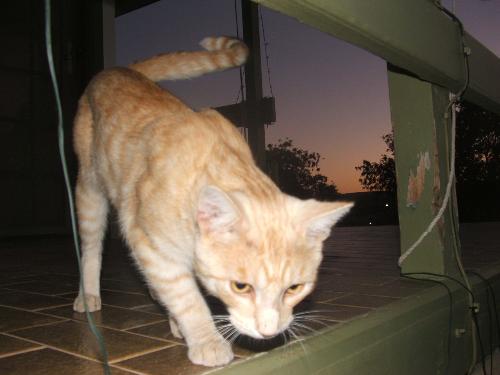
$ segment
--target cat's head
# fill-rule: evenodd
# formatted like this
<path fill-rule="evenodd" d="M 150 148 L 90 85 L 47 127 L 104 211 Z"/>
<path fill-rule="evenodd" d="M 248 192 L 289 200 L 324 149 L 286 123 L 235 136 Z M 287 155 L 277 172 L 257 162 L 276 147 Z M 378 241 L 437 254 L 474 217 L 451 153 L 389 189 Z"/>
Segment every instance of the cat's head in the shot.
<path fill-rule="evenodd" d="M 225 303 L 230 315 L 229 320 L 242 333 L 259 339 L 272 337 L 286 330 L 293 318 L 293 307 L 312 291 L 317 277 L 317 270 L 322 258 L 322 243 L 329 235 L 332 226 L 351 209 L 353 203 L 343 202 L 319 202 L 315 200 L 302 200 L 278 193 L 271 199 L 260 200 L 239 192 L 226 193 L 213 186 L 207 186 L 201 191 L 197 212 L 198 233 L 195 262 L 198 276 L 207 290 Z"/>

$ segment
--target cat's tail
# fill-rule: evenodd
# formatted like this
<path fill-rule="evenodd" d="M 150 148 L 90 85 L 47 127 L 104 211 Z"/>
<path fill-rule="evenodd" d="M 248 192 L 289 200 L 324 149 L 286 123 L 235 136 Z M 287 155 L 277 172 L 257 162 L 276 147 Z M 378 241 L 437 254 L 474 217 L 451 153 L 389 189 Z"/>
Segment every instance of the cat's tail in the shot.
<path fill-rule="evenodd" d="M 241 65 L 246 61 L 248 54 L 248 47 L 240 40 L 227 37 L 206 37 L 199 44 L 207 50 L 205 51 L 179 52 L 167 53 L 155 56 L 151 58 L 131 64 L 128 67 L 141 73 L 151 80 L 156 82 L 164 80 L 172 80 L 192 78 L 208 73 L 223 70 Z"/>

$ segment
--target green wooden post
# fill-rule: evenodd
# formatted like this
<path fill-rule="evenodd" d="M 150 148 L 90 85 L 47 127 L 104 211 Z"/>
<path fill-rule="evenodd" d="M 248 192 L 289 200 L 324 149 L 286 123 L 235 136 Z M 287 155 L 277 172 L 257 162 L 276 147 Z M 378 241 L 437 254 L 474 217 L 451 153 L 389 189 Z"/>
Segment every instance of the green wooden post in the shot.
<path fill-rule="evenodd" d="M 448 180 L 450 164 L 450 147 L 451 113 L 445 119 L 445 115 L 449 102 L 449 92 L 445 89 L 427 82 L 422 81 L 394 67 L 389 67 L 388 75 L 391 115 L 394 137 L 398 194 L 398 206 L 401 236 L 401 249 L 402 253 L 414 243 L 436 215 L 443 201 Z M 452 198 L 442 218 L 432 231 L 402 265 L 402 272 L 432 272 L 442 274 L 457 274 L 457 268 L 454 247 L 459 246 L 458 229 L 458 221 L 454 188 Z"/>

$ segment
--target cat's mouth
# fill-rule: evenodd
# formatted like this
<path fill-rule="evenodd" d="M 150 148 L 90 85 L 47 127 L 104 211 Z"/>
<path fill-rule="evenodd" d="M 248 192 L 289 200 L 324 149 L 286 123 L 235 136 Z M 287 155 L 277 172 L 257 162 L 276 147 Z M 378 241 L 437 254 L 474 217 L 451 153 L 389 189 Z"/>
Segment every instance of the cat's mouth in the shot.
<path fill-rule="evenodd" d="M 249 335 L 241 334 L 237 337 L 234 341 L 239 347 L 250 350 L 256 352 L 265 352 L 278 347 L 282 346 L 291 340 L 288 336 L 286 330 L 271 337 L 259 339 Z"/>
<path fill-rule="evenodd" d="M 242 322 L 234 315 L 230 315 L 229 319 L 231 323 L 240 334 L 248 337 L 254 340 L 265 341 L 272 340 L 279 336 L 282 336 L 287 329 L 289 325 L 288 323 L 283 327 L 279 328 L 274 332 L 270 334 L 264 334 L 258 330 L 254 327 L 249 325 Z"/>

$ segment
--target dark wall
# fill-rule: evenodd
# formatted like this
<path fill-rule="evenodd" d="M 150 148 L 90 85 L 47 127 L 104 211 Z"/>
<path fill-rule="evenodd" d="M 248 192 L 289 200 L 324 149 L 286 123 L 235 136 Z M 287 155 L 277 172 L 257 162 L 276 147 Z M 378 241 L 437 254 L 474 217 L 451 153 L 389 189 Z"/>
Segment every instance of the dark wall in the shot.
<path fill-rule="evenodd" d="M 0 38 L 3 50 L 0 59 L 0 236 L 35 234 L 62 233 L 68 231 L 67 205 L 57 144 L 57 125 L 56 106 L 47 64 L 44 33 L 44 2 L 40 0 L 17 0 L 3 3 L 0 15 Z M 54 56 L 64 110 L 67 152 L 71 174 L 74 179 L 75 161 L 71 146 L 71 124 L 78 98 L 90 77 L 102 67 L 102 6 L 100 1 L 78 0 L 66 1 L 52 1 L 52 22 Z"/>

